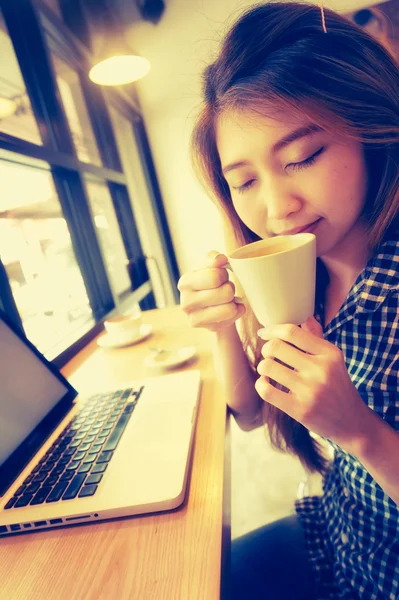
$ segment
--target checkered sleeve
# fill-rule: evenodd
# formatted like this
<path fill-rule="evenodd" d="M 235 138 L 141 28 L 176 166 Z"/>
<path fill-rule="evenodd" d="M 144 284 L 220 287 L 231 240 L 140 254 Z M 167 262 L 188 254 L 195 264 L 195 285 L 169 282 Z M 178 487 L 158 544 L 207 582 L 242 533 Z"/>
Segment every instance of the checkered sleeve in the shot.
<path fill-rule="evenodd" d="M 384 419 L 393 427 L 399 431 L 399 293 L 395 291 L 387 296 L 388 297 L 382 308 L 382 326 L 385 330 L 384 338 L 386 345 L 383 355 L 384 359 L 379 370 L 380 372 L 380 388 L 386 399 L 386 405 L 384 413 Z"/>

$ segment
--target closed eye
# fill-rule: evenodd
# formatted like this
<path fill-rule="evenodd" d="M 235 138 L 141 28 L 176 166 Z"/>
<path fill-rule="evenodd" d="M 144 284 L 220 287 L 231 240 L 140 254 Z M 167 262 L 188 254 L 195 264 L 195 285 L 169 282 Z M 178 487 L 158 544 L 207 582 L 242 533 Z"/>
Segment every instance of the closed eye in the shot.
<path fill-rule="evenodd" d="M 303 161 L 296 163 L 291 163 L 287 165 L 286 169 L 289 168 L 293 169 L 294 171 L 298 171 L 308 167 L 312 165 L 316 160 L 317 157 L 321 155 L 324 151 L 326 147 L 321 147 L 320 149 L 311 156 Z"/>
<path fill-rule="evenodd" d="M 242 193 L 252 187 L 256 180 L 255 179 L 251 179 L 239 186 L 231 186 L 232 188 L 240 193 Z"/>

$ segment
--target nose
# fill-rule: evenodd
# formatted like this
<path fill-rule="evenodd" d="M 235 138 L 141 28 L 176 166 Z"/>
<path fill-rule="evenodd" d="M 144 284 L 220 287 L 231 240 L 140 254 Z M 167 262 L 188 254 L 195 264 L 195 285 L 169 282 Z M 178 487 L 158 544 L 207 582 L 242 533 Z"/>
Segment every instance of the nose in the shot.
<path fill-rule="evenodd" d="M 268 229 L 275 230 L 283 229 L 286 225 L 292 215 L 300 211 L 303 205 L 303 201 L 298 194 L 295 193 L 288 181 L 268 178 L 264 183 L 262 191 L 263 202 L 267 212 L 267 217 Z"/>

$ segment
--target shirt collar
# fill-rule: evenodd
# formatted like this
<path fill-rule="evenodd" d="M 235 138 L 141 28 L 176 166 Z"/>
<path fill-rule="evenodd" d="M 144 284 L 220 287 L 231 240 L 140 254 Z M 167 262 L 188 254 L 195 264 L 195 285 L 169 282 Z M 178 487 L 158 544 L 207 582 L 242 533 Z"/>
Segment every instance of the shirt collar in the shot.
<path fill-rule="evenodd" d="M 376 254 L 372 257 L 359 277 L 356 283 L 359 283 L 359 289 L 351 289 L 356 299 L 357 312 L 361 313 L 372 312 L 376 311 L 390 292 L 399 290 L 399 240 L 388 240 L 381 245 Z"/>
<path fill-rule="evenodd" d="M 335 329 L 351 318 L 357 313 L 370 313 L 376 311 L 386 298 L 388 294 L 394 291 L 399 291 L 399 240 L 396 235 L 395 239 L 388 239 L 382 243 L 370 259 L 366 266 L 357 278 L 348 295 L 346 300 L 340 309 L 337 314 L 325 329 L 324 334 L 327 335 Z M 323 301 L 322 303 L 320 295 L 317 304 L 317 317 L 320 322 L 323 322 L 324 312 Z"/>

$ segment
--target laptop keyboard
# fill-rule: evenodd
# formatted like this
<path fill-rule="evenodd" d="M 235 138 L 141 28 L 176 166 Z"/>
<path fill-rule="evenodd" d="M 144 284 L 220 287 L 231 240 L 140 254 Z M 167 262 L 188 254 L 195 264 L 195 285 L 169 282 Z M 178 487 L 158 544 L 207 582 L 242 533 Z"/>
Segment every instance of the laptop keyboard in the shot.
<path fill-rule="evenodd" d="M 8 509 L 68 500 L 73 498 L 91 496 L 95 494 L 121 437 L 128 423 L 144 388 L 142 386 L 139 390 L 125 389 L 115 392 L 93 395 L 85 404 L 63 431 L 38 464 L 24 481 L 4 508 Z"/>

